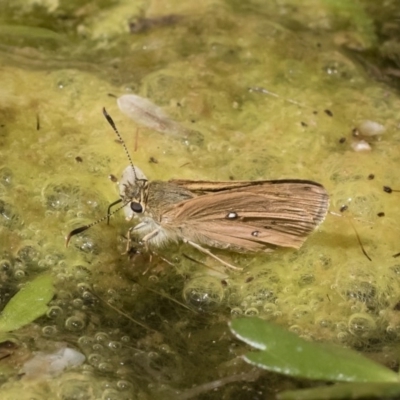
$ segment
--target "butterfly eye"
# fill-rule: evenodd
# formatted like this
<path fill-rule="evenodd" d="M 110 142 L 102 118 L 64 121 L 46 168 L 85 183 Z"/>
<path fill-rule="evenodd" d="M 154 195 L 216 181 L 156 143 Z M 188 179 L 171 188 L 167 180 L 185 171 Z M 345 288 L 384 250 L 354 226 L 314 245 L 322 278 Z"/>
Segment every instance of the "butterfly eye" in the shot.
<path fill-rule="evenodd" d="M 140 203 L 136 202 L 132 202 L 131 201 L 130 206 L 133 212 L 138 213 L 142 213 L 143 209 L 142 205 Z"/>

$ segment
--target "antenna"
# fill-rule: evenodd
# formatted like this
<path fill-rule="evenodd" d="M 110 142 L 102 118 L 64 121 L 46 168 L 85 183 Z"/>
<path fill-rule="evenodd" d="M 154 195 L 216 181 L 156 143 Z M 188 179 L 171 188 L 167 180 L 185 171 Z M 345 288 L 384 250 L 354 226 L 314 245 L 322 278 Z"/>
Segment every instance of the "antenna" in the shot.
<path fill-rule="evenodd" d="M 111 208 L 117 204 L 118 204 L 124 201 L 122 199 L 118 199 L 109 205 L 107 210 L 107 214 L 101 218 L 87 225 L 82 226 L 77 228 L 73 230 L 67 235 L 66 240 L 66 247 L 67 247 L 72 237 L 87 230 L 88 229 L 106 220 L 108 225 L 111 216 L 125 207 L 129 202 L 129 201 L 123 203 L 123 205 L 119 207 L 111 213 Z M 132 168 L 134 175 L 135 181 L 138 180 L 135 167 L 134 166 L 132 160 L 125 143 L 120 134 L 113 120 L 104 107 L 103 108 L 103 114 L 113 129 L 120 141 L 123 146 L 124 150 Z"/>
<path fill-rule="evenodd" d="M 111 204 L 108 208 L 108 210 L 107 215 L 106 215 L 95 221 L 87 225 L 82 226 L 77 228 L 73 230 L 67 235 L 66 240 L 66 246 L 67 248 L 71 238 L 76 235 L 83 232 L 92 227 L 102 222 L 107 219 L 107 221 L 109 220 L 110 216 L 111 216 L 125 207 L 128 203 L 128 202 L 124 203 L 121 207 L 119 207 L 111 213 L 109 211 L 111 207 L 123 201 L 120 199 Z"/>
<path fill-rule="evenodd" d="M 132 161 L 131 157 L 128 151 L 127 147 L 118 130 L 113 120 L 106 110 L 104 106 L 103 108 L 103 114 L 114 131 L 121 143 L 132 168 L 134 173 L 135 181 L 138 180 L 136 174 L 135 168 Z"/>

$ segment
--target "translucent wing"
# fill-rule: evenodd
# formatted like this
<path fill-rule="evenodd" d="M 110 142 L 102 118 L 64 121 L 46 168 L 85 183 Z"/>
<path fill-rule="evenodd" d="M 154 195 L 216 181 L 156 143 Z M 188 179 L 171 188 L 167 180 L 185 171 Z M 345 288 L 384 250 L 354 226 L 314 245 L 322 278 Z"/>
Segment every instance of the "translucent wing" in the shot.
<path fill-rule="evenodd" d="M 329 198 L 325 189 L 320 185 L 314 182 L 297 180 L 282 180 L 278 181 L 216 182 L 176 181 L 170 182 L 176 184 L 184 182 L 183 186 L 201 195 L 173 205 L 160 215 L 160 223 L 166 230 L 170 226 L 174 228 L 178 227 L 183 238 L 200 243 L 219 248 L 230 248 L 245 251 L 256 251 L 272 249 L 276 246 L 300 248 L 310 233 L 322 222 L 326 215 L 329 203 Z"/>

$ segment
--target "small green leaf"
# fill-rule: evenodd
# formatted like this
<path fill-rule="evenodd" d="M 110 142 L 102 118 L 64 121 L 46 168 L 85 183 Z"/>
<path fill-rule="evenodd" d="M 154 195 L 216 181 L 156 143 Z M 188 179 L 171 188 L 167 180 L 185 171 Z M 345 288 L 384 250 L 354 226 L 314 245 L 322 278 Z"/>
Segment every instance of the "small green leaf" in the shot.
<path fill-rule="evenodd" d="M 358 399 L 369 398 L 367 399 L 377 398 L 381 399 L 388 398 L 398 398 L 400 395 L 400 383 L 341 383 L 339 384 L 330 386 L 299 390 L 287 391 L 282 392 L 277 395 L 278 400 L 330 400 L 335 399 L 337 400 Z"/>
<path fill-rule="evenodd" d="M 333 345 L 313 343 L 304 340 L 292 333 L 280 327 L 257 318 L 241 318 L 231 321 L 230 327 L 234 335 L 248 344 L 262 351 L 249 353 L 244 356 L 245 361 L 271 371 L 291 376 L 317 380 L 359 382 L 400 382 L 397 374 L 382 365 L 378 364 L 354 351 Z"/>
<path fill-rule="evenodd" d="M 54 289 L 52 283 L 52 278 L 49 274 L 44 274 L 39 276 L 32 281 L 27 283 L 20 291 L 15 294 L 7 304 L 0 315 L 0 332 L 7 332 L 16 330 L 29 323 L 30 323 L 47 312 L 48 308 L 47 304 L 52 298 L 54 294 Z"/>

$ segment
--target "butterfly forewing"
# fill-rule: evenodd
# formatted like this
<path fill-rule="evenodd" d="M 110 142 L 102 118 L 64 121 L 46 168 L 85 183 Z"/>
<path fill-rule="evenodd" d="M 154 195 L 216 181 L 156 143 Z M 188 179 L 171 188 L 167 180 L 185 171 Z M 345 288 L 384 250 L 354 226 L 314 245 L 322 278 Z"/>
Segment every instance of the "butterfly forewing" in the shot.
<path fill-rule="evenodd" d="M 236 250 L 249 251 L 267 250 L 278 246 L 299 248 L 310 234 L 325 218 L 329 202 L 328 196 L 324 188 L 318 184 L 310 181 L 290 180 L 276 181 L 218 182 L 173 181 L 174 184 L 178 184 L 199 194 L 196 198 L 177 203 L 162 213 L 160 223 L 165 229 L 178 226 L 183 238 L 220 248 L 231 248 Z"/>

